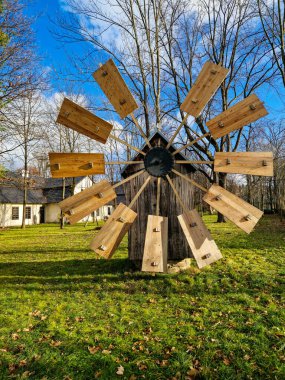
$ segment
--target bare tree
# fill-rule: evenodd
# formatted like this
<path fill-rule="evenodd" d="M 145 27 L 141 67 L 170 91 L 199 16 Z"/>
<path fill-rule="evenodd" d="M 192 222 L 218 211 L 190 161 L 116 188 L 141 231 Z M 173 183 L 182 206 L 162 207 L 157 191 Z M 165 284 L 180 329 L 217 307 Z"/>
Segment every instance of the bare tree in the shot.
<path fill-rule="evenodd" d="M 257 0 L 259 16 L 262 27 L 264 33 L 264 37 L 268 44 L 270 51 L 273 56 L 284 86 L 285 86 L 285 45 L 284 41 L 285 27 L 285 4 L 284 0 Z"/>

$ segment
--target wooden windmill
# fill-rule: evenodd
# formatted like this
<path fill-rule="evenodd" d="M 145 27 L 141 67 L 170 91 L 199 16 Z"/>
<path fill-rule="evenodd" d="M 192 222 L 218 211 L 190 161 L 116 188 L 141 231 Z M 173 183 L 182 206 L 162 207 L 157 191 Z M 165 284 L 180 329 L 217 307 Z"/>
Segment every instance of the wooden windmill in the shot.
<path fill-rule="evenodd" d="M 114 185 L 104 180 L 85 190 L 60 202 L 59 205 L 70 224 L 75 223 L 92 212 L 116 198 L 115 188 L 121 185 L 127 186 L 131 181 L 144 175 L 144 180 L 128 206 L 120 203 L 108 220 L 91 241 L 91 248 L 102 257 L 110 259 L 137 217 L 137 213 L 133 210 L 140 195 L 146 190 L 150 183 L 156 182 L 156 207 L 152 215 L 148 215 L 142 262 L 142 271 L 165 272 L 167 267 L 168 247 L 167 241 L 171 238 L 171 231 L 168 227 L 168 217 L 160 215 L 160 201 L 162 194 L 162 183 L 168 183 L 182 209 L 182 214 L 178 216 L 178 220 L 190 248 L 199 268 L 213 263 L 223 257 L 201 218 L 195 209 L 191 210 L 182 198 L 173 179 L 175 176 L 205 192 L 203 200 L 230 220 L 247 233 L 251 232 L 263 213 L 258 209 L 216 184 L 207 189 L 177 169 L 177 164 L 181 164 L 178 154 L 205 137 L 218 139 L 266 115 L 267 111 L 256 95 L 251 95 L 206 123 L 209 131 L 203 135 L 175 150 L 171 148 L 174 140 L 190 115 L 197 118 L 227 76 L 228 70 L 219 65 L 209 62 L 204 65 L 196 81 L 181 106 L 185 116 L 167 145 L 162 146 L 152 145 L 133 113 L 139 107 L 113 61 L 109 60 L 94 73 L 95 79 L 121 118 L 130 116 L 148 148 L 146 152 L 111 134 L 113 128 L 111 124 L 71 101 L 64 98 L 57 121 L 65 126 L 104 144 L 109 139 L 113 139 L 135 151 L 143 158 L 139 161 L 124 161 L 127 165 L 140 164 L 141 168 L 120 182 Z M 269 176 L 273 176 L 273 158 L 271 152 L 244 152 L 220 152 L 215 155 L 214 161 L 183 161 L 183 164 L 214 164 L 214 171 L 218 172 Z M 51 173 L 53 177 L 70 177 L 93 174 L 103 174 L 105 170 L 104 156 L 100 154 L 74 153 L 49 153 Z M 120 164 L 121 162 L 111 162 L 107 164 Z"/>

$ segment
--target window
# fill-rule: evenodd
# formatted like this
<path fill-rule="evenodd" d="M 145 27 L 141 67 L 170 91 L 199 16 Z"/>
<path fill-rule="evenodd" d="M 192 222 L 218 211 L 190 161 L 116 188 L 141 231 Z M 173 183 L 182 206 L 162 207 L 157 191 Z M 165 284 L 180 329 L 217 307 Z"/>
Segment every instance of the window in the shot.
<path fill-rule="evenodd" d="M 19 207 L 12 207 L 12 220 L 19 220 Z"/>
<path fill-rule="evenodd" d="M 25 219 L 31 219 L 31 207 L 26 207 L 25 214 Z"/>
<path fill-rule="evenodd" d="M 108 207 L 108 215 L 111 215 L 111 207 Z"/>

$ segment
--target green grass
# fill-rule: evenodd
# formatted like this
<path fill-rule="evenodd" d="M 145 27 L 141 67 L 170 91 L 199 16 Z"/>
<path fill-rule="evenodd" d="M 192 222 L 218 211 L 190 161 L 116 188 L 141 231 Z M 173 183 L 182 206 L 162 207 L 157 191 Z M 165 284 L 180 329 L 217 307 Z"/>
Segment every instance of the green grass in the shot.
<path fill-rule="evenodd" d="M 95 232 L 93 224 L 84 229 L 84 225 L 69 226 L 62 231 L 55 225 L 29 227 L 24 231 L 16 228 L 0 231 L 0 378 L 61 379 L 174 379 L 250 379 L 285 379 L 285 230 L 276 217 L 263 217 L 255 232 L 248 236 L 230 223 L 219 225 L 214 222 L 215 217 L 207 216 L 205 220 L 222 252 L 224 259 L 200 271 L 194 266 L 183 274 L 153 276 L 133 271 L 127 259 L 127 240 L 123 242 L 120 249 L 110 261 L 99 259 L 89 250 L 88 245 Z M 120 365 L 125 368 L 122 376 L 115 373 Z"/>

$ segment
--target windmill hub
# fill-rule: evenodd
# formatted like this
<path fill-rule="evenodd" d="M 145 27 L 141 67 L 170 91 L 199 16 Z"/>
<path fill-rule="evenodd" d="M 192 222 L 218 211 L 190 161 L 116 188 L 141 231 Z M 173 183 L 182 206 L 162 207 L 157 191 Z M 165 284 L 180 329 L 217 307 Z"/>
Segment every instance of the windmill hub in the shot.
<path fill-rule="evenodd" d="M 170 173 L 174 165 L 174 159 L 171 153 L 166 149 L 162 147 L 154 147 L 147 153 L 144 160 L 144 164 L 145 168 L 149 174 L 155 177 L 160 177 L 165 176 Z"/>

